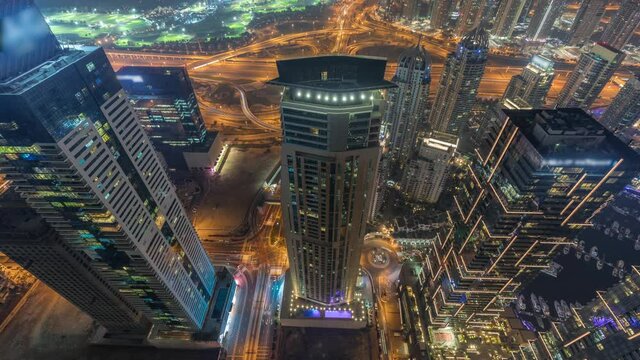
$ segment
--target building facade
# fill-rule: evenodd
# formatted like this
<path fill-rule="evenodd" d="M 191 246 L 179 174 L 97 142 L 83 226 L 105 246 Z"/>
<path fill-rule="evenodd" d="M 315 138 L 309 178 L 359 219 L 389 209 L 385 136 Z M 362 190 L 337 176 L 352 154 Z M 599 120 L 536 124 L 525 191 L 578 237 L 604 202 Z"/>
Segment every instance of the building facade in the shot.
<path fill-rule="evenodd" d="M 433 0 L 431 3 L 430 25 L 432 29 L 445 29 L 449 25 L 452 3 L 451 1 L 445 0 Z"/>
<path fill-rule="evenodd" d="M 142 129 L 102 48 L 86 48 L 81 50 L 60 50 L 52 57 L 26 72 L 11 74 L 0 86 L 0 171 L 11 183 L 10 187 L 58 234 L 59 240 L 73 256 L 81 257 L 94 275 L 134 313 L 140 314 L 158 329 L 188 331 L 198 331 L 203 325 L 215 281 L 214 270 L 148 138 Z M 79 308 L 86 308 L 82 298 L 75 298 Z"/>
<path fill-rule="evenodd" d="M 545 40 L 550 34 L 555 22 L 561 15 L 565 7 L 565 0 L 542 0 L 537 2 L 534 9 L 534 14 L 527 30 L 527 37 L 532 40 L 536 41 Z"/>
<path fill-rule="evenodd" d="M 453 134 L 457 134 L 468 119 L 471 110 L 476 101 L 478 88 L 483 75 L 487 59 L 489 35 L 483 28 L 476 28 L 462 38 L 455 51 L 448 55 L 438 87 L 435 100 L 429 118 L 429 125 L 432 130 Z"/>
<path fill-rule="evenodd" d="M 438 201 L 448 178 L 450 166 L 455 154 L 458 141 L 457 137 L 445 133 L 433 132 L 427 137 L 422 139 L 419 145 L 417 154 L 411 159 L 404 170 L 401 183 L 401 190 L 405 197 L 411 201 L 416 202 L 421 202 L 434 203 Z"/>
<path fill-rule="evenodd" d="M 92 268 L 91 259 L 73 251 L 60 235 L 14 192 L 10 190 L 0 196 L 0 251 L 19 264 L 37 278 L 90 316 L 115 336 L 144 336 L 149 329 L 150 323 L 141 312 L 131 306 L 124 296 L 103 282 L 101 275 Z"/>
<path fill-rule="evenodd" d="M 522 73 L 512 77 L 503 95 L 502 101 L 508 99 L 512 101 L 518 97 L 527 102 L 531 107 L 536 108 L 544 106 L 547 94 L 551 87 L 555 75 L 554 70 L 554 64 L 551 60 L 539 55 L 534 55 L 532 59 L 526 67 L 524 67 Z"/>
<path fill-rule="evenodd" d="M 640 75 L 637 75 L 629 79 L 613 100 L 607 109 L 599 120 L 605 126 L 612 131 L 623 130 L 628 127 L 633 125 L 640 120 Z"/>
<path fill-rule="evenodd" d="M 615 48 L 622 49 L 629 41 L 640 24 L 640 0 L 626 0 L 621 4 L 620 8 L 616 14 L 611 20 L 604 32 L 600 41 L 606 43 Z"/>
<path fill-rule="evenodd" d="M 558 107 L 576 107 L 587 109 L 593 104 L 602 90 L 625 58 L 625 54 L 619 50 L 602 43 L 597 43 L 590 48 L 583 51 L 574 69 L 568 78 L 557 99 L 557 103 Z"/>
<path fill-rule="evenodd" d="M 117 77 L 128 96 L 140 122 L 150 138 L 158 148 L 175 147 L 183 148 L 193 145 L 202 144 L 206 138 L 206 129 L 187 70 L 183 67 L 161 67 L 127 66 L 118 70 Z"/>
<path fill-rule="evenodd" d="M 383 107 L 382 90 L 395 87 L 393 83 L 384 80 L 386 60 L 378 58 L 343 56 L 321 56 L 277 61 L 279 78 L 270 81 L 271 84 L 284 86 L 281 108 L 281 119 L 283 128 L 281 197 L 293 296 L 325 305 L 348 303 L 353 300 L 363 239 L 366 232 L 366 223 L 374 197 L 374 191 L 381 151 L 379 140 Z"/>
<path fill-rule="evenodd" d="M 395 74 L 392 80 L 398 87 L 388 91 L 388 106 L 384 116 L 383 125 L 386 133 L 387 144 L 395 159 L 403 166 L 414 151 L 417 133 L 421 124 L 426 123 L 427 111 L 427 104 L 431 79 L 431 60 L 425 49 L 419 45 L 407 50 L 401 54 Z"/>
<path fill-rule="evenodd" d="M 584 0 L 580 2 L 580 6 L 572 24 L 570 31 L 571 37 L 569 43 L 570 45 L 577 46 L 588 44 L 593 33 L 598 26 L 603 15 L 608 2 L 605 0 Z"/>
<path fill-rule="evenodd" d="M 502 0 L 498 8 L 491 34 L 498 37 L 509 38 L 512 36 L 515 27 L 526 3 L 526 0 Z"/>
<path fill-rule="evenodd" d="M 582 308 L 573 308 L 573 316 L 562 322 L 554 322 L 548 331 L 539 333 L 537 339 L 527 353 L 527 359 L 550 358 L 563 360 L 576 359 L 594 359 L 611 360 L 640 358 L 640 320 L 637 316 L 640 312 L 640 299 L 638 295 L 640 288 L 640 270 L 637 266 L 633 266 L 633 270 L 624 280 L 605 291 L 598 291 L 594 299 Z"/>
<path fill-rule="evenodd" d="M 483 20 L 487 16 L 487 12 L 489 5 L 489 0 L 463 0 L 460 5 L 459 15 L 455 31 L 456 35 L 461 37 L 472 30 L 480 26 Z"/>
<path fill-rule="evenodd" d="M 581 109 L 558 109 L 554 110 L 503 110 L 505 117 L 494 119 L 487 124 L 488 130 L 473 159 L 467 166 L 467 172 L 458 182 L 453 196 L 454 208 L 449 214 L 449 225 L 443 228 L 424 264 L 423 294 L 429 323 L 437 328 L 448 325 L 490 328 L 506 306 L 514 300 L 520 290 L 550 264 L 559 248 L 570 243 L 578 230 L 591 226 L 590 219 L 608 200 L 622 190 L 640 170 L 640 157 Z"/>

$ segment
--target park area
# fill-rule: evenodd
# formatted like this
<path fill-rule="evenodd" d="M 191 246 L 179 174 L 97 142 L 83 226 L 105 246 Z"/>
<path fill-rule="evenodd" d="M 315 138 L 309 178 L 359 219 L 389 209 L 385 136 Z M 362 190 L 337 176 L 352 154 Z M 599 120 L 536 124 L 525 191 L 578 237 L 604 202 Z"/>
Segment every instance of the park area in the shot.
<path fill-rule="evenodd" d="M 204 2 L 194 1 L 183 3 L 176 0 L 175 4 L 143 9 L 127 8 L 106 8 L 104 3 L 98 4 L 97 0 L 89 0 L 86 8 L 70 7 L 64 8 L 43 6 L 42 10 L 50 27 L 64 44 L 90 44 L 120 47 L 140 47 L 158 44 L 188 41 L 196 38 L 207 40 L 214 38 L 237 38 L 248 32 L 250 23 L 256 16 L 291 11 L 303 11 L 307 5 L 315 5 L 328 0 L 233 0 L 222 2 L 212 6 L 206 6 Z M 94 1 L 96 8 L 91 7 Z"/>

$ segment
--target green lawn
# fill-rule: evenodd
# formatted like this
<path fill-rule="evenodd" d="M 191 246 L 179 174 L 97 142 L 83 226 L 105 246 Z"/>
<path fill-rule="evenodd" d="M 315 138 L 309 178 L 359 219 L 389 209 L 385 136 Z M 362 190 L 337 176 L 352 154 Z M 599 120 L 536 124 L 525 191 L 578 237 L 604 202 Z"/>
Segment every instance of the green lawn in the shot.
<path fill-rule="evenodd" d="M 175 24 L 171 31 L 167 22 L 167 29 L 156 30 L 154 23 L 144 18 L 144 14 L 130 13 L 122 13 L 53 11 L 49 12 L 44 8 L 45 16 L 53 32 L 63 40 L 74 42 L 91 42 L 107 35 L 114 36 L 116 46 L 132 46 L 139 47 L 161 42 L 188 41 L 195 37 L 238 37 L 247 31 L 248 24 L 253 20 L 254 14 L 271 13 L 289 10 L 302 10 L 304 6 L 316 4 L 326 0 L 234 0 L 231 4 L 206 17 L 198 23 L 190 24 Z M 196 2 L 179 10 L 182 14 L 203 14 L 206 10 L 201 2 Z M 180 31 L 184 25 L 185 31 Z"/>

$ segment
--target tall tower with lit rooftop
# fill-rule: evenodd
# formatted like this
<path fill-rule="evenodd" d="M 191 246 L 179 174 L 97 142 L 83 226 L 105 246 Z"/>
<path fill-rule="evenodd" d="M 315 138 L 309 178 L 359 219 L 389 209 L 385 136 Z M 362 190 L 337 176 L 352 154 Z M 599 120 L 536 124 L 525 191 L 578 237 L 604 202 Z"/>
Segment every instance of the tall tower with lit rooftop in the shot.
<path fill-rule="evenodd" d="M 134 113 L 102 48 L 63 50 L 57 45 L 43 18 L 30 0 L 8 0 L 1 3 L 0 13 L 4 24 L 15 23 L 10 29 L 20 31 L 20 21 L 28 20 L 32 26 L 25 34 L 4 34 L 16 43 L 6 42 L 7 47 L 0 57 L 0 174 L 8 179 L 10 188 L 47 224 L 34 227 L 33 236 L 53 236 L 42 243 L 56 248 L 55 261 L 66 261 L 75 268 L 68 277 L 54 276 L 41 279 L 111 330 L 140 329 L 139 321 L 147 321 L 160 331 L 199 331 L 205 321 L 215 280 L 214 270 L 176 194 L 175 190 Z M 42 248 L 26 246 L 15 250 L 33 261 L 47 261 L 46 257 L 28 253 Z M 112 319 L 104 312 L 113 308 Z M 89 289 L 91 296 L 76 290 Z M 42 268 L 45 264 L 33 264 Z"/>
<path fill-rule="evenodd" d="M 269 82 L 284 87 L 281 105 L 281 120 L 283 129 L 281 198 L 293 291 L 295 296 L 324 305 L 347 303 L 353 299 L 363 238 L 366 232 L 366 221 L 372 205 L 378 164 L 381 152 L 379 141 L 383 106 L 382 90 L 396 87 L 384 79 L 386 60 L 378 58 L 346 56 L 319 56 L 277 61 L 279 77 Z"/>
<path fill-rule="evenodd" d="M 522 288 L 548 266 L 561 247 L 570 244 L 578 231 L 591 226 L 591 218 L 640 171 L 640 156 L 632 150 L 581 109 L 529 110 L 504 110 L 504 116 L 497 116 L 486 123 L 487 131 L 454 191 L 453 208 L 448 215 L 448 223 L 438 235 L 430 254 L 425 259 L 423 288 L 429 322 L 435 326 L 455 325 L 488 328 Z"/>
<path fill-rule="evenodd" d="M 590 49 L 585 49 L 581 55 L 574 69 L 568 78 L 558 97 L 557 104 L 560 107 L 579 107 L 587 110 L 595 101 L 602 90 L 625 58 L 625 54 L 619 50 L 603 43 L 598 43 L 593 45 Z"/>
<path fill-rule="evenodd" d="M 554 64 L 551 60 L 539 55 L 534 55 L 528 65 L 524 67 L 522 73 L 512 77 L 503 95 L 503 102 L 508 99 L 512 101 L 519 97 L 527 102 L 531 107 L 536 108 L 540 107 L 544 105 L 546 96 L 551 87 L 554 77 Z"/>
<path fill-rule="evenodd" d="M 384 115 L 384 126 L 387 133 L 388 145 L 394 157 L 402 166 L 414 150 L 417 132 L 420 124 L 426 121 L 427 102 L 429 93 L 429 86 L 431 82 L 431 60 L 423 46 L 418 45 L 407 50 L 401 54 L 395 74 L 392 80 L 398 87 L 389 91 L 388 100 L 388 108 Z"/>
<path fill-rule="evenodd" d="M 436 97 L 430 114 L 429 123 L 432 130 L 454 134 L 458 134 L 464 122 L 468 119 L 470 112 L 476 101 L 478 88 L 483 75 L 487 59 L 489 36 L 483 28 L 477 28 L 464 36 L 454 52 L 450 53 L 447 58 L 437 91 Z"/>

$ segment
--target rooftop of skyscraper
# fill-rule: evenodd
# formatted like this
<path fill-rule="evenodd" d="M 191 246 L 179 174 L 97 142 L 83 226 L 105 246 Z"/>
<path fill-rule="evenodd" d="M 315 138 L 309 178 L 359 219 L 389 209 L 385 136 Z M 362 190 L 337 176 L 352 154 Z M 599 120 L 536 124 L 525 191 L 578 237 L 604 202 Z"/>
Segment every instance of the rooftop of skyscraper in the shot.
<path fill-rule="evenodd" d="M 386 63 L 386 58 L 362 56 L 334 55 L 324 55 L 326 56 L 304 57 L 276 61 L 279 77 L 268 82 L 273 85 L 292 86 L 303 88 L 323 89 L 337 91 L 371 90 L 396 87 L 396 85 L 384 79 Z"/>
<path fill-rule="evenodd" d="M 640 155 L 629 148 L 619 139 L 593 118 L 581 109 L 573 108 L 561 108 L 557 109 L 515 110 L 505 109 L 503 111 L 535 147 L 542 157 L 552 155 L 562 157 L 608 160 L 615 161 L 620 158 L 637 163 L 640 162 Z"/>

